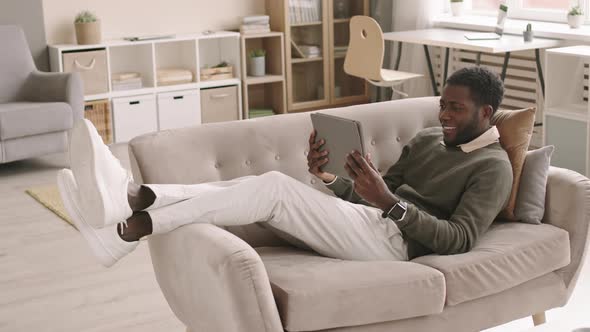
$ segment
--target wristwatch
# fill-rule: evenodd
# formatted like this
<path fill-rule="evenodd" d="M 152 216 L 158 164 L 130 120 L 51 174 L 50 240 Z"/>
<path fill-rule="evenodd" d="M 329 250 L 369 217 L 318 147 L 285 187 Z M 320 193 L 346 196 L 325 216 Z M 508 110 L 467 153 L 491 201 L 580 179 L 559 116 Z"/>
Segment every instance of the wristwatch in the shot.
<path fill-rule="evenodd" d="M 382 218 L 389 218 L 393 220 L 394 221 L 399 221 L 403 220 L 407 212 L 407 203 L 400 200 L 388 210 L 385 210 L 382 215 Z"/>

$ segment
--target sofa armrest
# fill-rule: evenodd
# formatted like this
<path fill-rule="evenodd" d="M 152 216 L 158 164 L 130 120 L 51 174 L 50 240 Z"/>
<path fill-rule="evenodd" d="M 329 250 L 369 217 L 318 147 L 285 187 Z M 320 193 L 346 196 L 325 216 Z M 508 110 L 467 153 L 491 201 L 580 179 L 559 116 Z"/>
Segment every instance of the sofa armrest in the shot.
<path fill-rule="evenodd" d="M 168 303 L 175 314 L 191 331 L 283 331 L 277 308 L 272 293 L 268 276 L 260 257 L 251 247 L 242 240 L 224 229 L 208 224 L 190 224 L 169 233 L 150 237 L 149 244 L 152 261 L 157 280 Z"/>
<path fill-rule="evenodd" d="M 569 265 L 556 271 L 563 279 L 568 291 L 568 300 L 571 295 L 583 265 L 588 246 L 588 240 L 590 236 L 590 180 L 586 177 L 574 171 L 555 167 L 551 167 L 549 171 L 549 176 L 547 186 L 547 191 L 544 222 L 550 224 L 568 231 L 570 240 L 570 250 L 571 260 Z"/>
<path fill-rule="evenodd" d="M 73 122 L 75 123 L 84 118 L 84 105 L 83 84 L 79 73 L 62 73 L 50 72 L 32 71 L 25 84 L 23 94 L 25 100 L 33 102 L 64 102 L 69 104 L 72 109 L 73 115 Z"/>

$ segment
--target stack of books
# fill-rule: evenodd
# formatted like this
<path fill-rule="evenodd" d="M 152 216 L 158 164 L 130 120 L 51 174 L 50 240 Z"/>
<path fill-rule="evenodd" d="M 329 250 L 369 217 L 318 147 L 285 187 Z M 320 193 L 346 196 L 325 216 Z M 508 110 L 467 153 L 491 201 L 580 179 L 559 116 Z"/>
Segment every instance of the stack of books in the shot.
<path fill-rule="evenodd" d="M 266 33 L 270 32 L 269 15 L 259 15 L 257 16 L 248 16 L 243 18 L 241 27 L 240 28 L 240 33 L 245 34 L 253 34 Z"/>
<path fill-rule="evenodd" d="M 348 49 L 348 45 L 335 45 L 334 48 L 334 55 L 337 57 L 342 56 L 342 57 L 346 55 Z"/>
<path fill-rule="evenodd" d="M 125 72 L 113 74 L 112 79 L 112 90 L 115 91 L 125 90 L 140 89 L 143 87 L 142 83 L 141 74 L 136 72 Z"/>
<path fill-rule="evenodd" d="M 313 58 L 320 57 L 322 54 L 321 48 L 317 45 L 298 45 L 298 46 L 301 51 L 301 52 L 305 58 Z"/>
<path fill-rule="evenodd" d="M 312 22 L 316 22 L 321 21 L 321 0 L 289 0 L 289 20 L 292 25 Z"/>
<path fill-rule="evenodd" d="M 253 108 L 249 110 L 249 118 L 255 118 L 269 116 L 274 115 L 274 113 L 272 109 L 260 108 Z"/>

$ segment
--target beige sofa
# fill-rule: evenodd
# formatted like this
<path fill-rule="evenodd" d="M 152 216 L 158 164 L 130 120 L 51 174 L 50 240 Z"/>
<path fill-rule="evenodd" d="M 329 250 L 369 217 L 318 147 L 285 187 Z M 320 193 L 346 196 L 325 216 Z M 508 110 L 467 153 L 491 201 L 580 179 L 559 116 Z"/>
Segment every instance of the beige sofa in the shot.
<path fill-rule="evenodd" d="M 228 229 L 207 225 L 192 224 L 148 240 L 157 280 L 173 312 L 192 332 L 267 331 L 476 331 L 535 314 L 564 305 L 571 296 L 586 252 L 590 215 L 590 180 L 574 171 L 551 167 L 549 179 L 544 223 L 540 225 L 496 222 L 469 253 L 450 256 L 429 255 L 407 262 L 376 261 L 372 262 L 344 261 L 322 257 L 303 249 L 304 245 L 259 224 Z M 311 125 L 308 113 L 302 113 L 243 121 L 214 124 L 149 134 L 132 140 L 129 147 L 134 175 L 137 181 L 145 183 L 196 183 L 221 180 L 278 170 L 324 192 L 330 192 L 306 170 L 306 156 Z M 423 127 L 437 126 L 438 98 L 428 97 L 355 106 L 324 111 L 361 120 L 368 149 L 373 155 L 377 166 L 382 171 L 397 160 L 403 146 Z"/>

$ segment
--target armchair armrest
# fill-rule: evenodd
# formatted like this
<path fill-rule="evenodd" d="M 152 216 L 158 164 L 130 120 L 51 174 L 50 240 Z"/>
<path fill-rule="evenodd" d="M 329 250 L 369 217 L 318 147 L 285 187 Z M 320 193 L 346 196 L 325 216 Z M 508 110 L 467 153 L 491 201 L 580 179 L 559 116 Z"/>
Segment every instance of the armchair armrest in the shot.
<path fill-rule="evenodd" d="M 268 276 L 259 255 L 247 243 L 224 229 L 208 224 L 191 224 L 166 234 L 152 236 L 149 240 L 149 244 L 152 261 L 157 280 L 168 303 L 175 314 L 191 331 L 283 331 L 277 308 L 272 293 Z"/>
<path fill-rule="evenodd" d="M 571 295 L 582 267 L 587 250 L 590 233 L 590 180 L 586 177 L 576 172 L 561 168 L 551 167 L 549 171 L 549 179 L 548 177 L 544 222 L 563 229 L 569 232 L 570 244 L 571 261 L 569 265 L 557 271 L 556 271 L 563 279 L 568 291 L 568 300 Z"/>
<path fill-rule="evenodd" d="M 84 105 L 83 84 L 79 73 L 62 73 L 33 71 L 29 76 L 24 87 L 24 99 L 28 101 L 37 102 L 64 102 L 69 104 L 72 109 L 74 123 L 80 120 L 84 117 Z"/>

